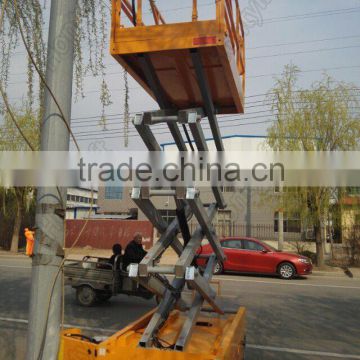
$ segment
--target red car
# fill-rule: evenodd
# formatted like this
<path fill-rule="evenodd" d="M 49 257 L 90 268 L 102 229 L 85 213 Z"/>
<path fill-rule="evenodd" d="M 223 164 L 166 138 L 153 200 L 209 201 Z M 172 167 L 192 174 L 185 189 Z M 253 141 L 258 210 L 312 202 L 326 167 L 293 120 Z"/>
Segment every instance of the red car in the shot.
<path fill-rule="evenodd" d="M 214 274 L 220 274 L 225 271 L 233 271 L 245 273 L 276 274 L 285 279 L 290 279 L 300 275 L 307 275 L 312 273 L 312 264 L 310 259 L 306 257 L 291 253 L 281 252 L 259 240 L 252 238 L 229 237 L 220 240 L 226 257 L 225 263 L 217 262 L 214 269 Z M 213 252 L 211 245 L 209 244 L 201 247 L 198 251 L 198 255 L 211 255 Z M 197 264 L 202 267 L 206 266 L 207 258 L 197 258 Z"/>

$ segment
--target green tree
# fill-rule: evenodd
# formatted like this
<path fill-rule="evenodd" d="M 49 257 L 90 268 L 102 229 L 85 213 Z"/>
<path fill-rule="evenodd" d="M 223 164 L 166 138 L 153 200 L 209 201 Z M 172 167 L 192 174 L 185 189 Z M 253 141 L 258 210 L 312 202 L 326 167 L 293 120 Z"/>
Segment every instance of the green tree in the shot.
<path fill-rule="evenodd" d="M 10 250 L 13 252 L 18 252 L 19 236 L 21 229 L 21 224 L 25 214 L 29 211 L 31 203 L 35 201 L 34 189 L 31 187 L 13 187 L 9 188 L 1 188 L 2 196 L 4 200 L 2 206 L 3 215 L 10 210 L 13 214 L 14 223 L 12 233 Z M 4 113 L 4 122 L 0 128 L 0 151 L 30 151 L 29 146 L 19 132 L 13 121 L 8 113 Z M 30 143 L 34 150 L 38 150 L 40 142 L 40 134 L 39 115 L 33 113 L 28 106 L 24 106 L 23 110 L 19 109 L 15 110 L 14 115 L 20 128 Z"/>
<path fill-rule="evenodd" d="M 359 107 L 359 102 L 354 89 L 354 85 L 336 81 L 326 74 L 321 81 L 313 83 L 309 89 L 301 89 L 298 85 L 298 76 L 300 71 L 295 65 L 287 65 L 284 70 L 282 77 L 276 79 L 276 83 L 268 96 L 272 106 L 272 110 L 277 119 L 268 130 L 268 144 L 273 150 L 292 151 L 338 151 L 355 150 L 358 146 L 360 138 L 360 124 L 358 111 Z M 320 187 L 300 187 L 296 188 L 285 188 L 281 198 L 282 206 L 285 211 L 300 213 L 305 223 L 312 226 L 315 234 L 318 266 L 324 266 L 324 255 L 325 235 L 323 230 L 330 206 L 331 199 L 339 200 L 342 193 L 339 189 Z"/>

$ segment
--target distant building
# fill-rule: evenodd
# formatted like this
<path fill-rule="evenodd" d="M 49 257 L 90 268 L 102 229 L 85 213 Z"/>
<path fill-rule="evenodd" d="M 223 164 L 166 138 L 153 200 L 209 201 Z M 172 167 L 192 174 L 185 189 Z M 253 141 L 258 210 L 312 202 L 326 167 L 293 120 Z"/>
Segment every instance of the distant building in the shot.
<path fill-rule="evenodd" d="M 276 198 L 279 193 L 277 188 L 262 189 L 246 187 L 239 188 L 225 187 L 224 192 L 225 201 L 228 205 L 226 209 L 219 211 L 214 221 L 215 227 L 219 235 L 226 236 L 234 235 L 251 236 L 266 240 L 276 240 L 278 236 L 278 210 L 276 206 Z M 146 216 L 137 207 L 130 197 L 131 188 L 123 187 L 121 183 L 114 186 L 100 187 L 98 196 L 99 214 L 128 216 L 134 219 L 147 220 Z M 230 151 L 263 150 L 265 137 L 251 136 L 239 136 L 224 137 L 225 149 Z M 287 217 L 285 213 L 284 220 L 284 240 L 300 240 L 303 236 L 304 231 L 299 216 Z M 153 197 L 152 201 L 165 220 L 169 222 L 176 217 L 175 204 L 173 197 Z M 200 198 L 204 204 L 209 204 L 214 201 L 211 189 L 201 189 Z M 167 150 L 174 148 L 173 142 L 161 146 Z M 196 220 L 192 219 L 191 224 L 192 229 L 196 226 Z M 213 148 L 212 141 L 208 141 L 209 149 Z"/>
<path fill-rule="evenodd" d="M 67 200 L 66 219 L 83 219 L 89 217 L 93 217 L 97 213 L 98 205 L 98 191 L 94 190 L 92 193 L 91 189 L 79 188 L 68 188 L 67 195 Z"/>

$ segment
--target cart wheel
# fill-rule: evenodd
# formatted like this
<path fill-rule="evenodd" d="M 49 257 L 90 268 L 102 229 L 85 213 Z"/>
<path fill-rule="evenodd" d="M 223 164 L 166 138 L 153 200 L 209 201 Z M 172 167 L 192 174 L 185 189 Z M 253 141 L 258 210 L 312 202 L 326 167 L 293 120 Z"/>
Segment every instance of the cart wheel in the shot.
<path fill-rule="evenodd" d="M 96 299 L 100 302 L 104 302 L 108 300 L 112 297 L 112 293 L 105 292 L 101 291 L 97 291 L 96 294 Z"/>
<path fill-rule="evenodd" d="M 97 299 L 95 290 L 91 287 L 87 285 L 83 285 L 83 286 L 78 287 L 76 291 L 76 296 L 78 303 L 82 306 L 89 307 L 93 306 L 96 302 Z"/>

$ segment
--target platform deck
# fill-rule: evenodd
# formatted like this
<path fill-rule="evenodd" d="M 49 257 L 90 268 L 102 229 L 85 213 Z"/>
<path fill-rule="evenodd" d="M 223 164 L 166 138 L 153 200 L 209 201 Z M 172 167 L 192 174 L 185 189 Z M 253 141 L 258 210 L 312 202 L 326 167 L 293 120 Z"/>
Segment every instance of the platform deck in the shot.
<path fill-rule="evenodd" d="M 154 71 L 167 107 L 174 108 L 179 110 L 205 106 L 199 86 L 199 80 L 195 72 L 191 52 L 198 52 L 211 93 L 213 102 L 217 113 L 244 113 L 245 61 L 244 39 L 241 34 L 229 25 L 224 19 L 225 14 L 220 13 L 216 20 L 197 21 L 157 25 L 126 27 L 120 26 L 114 15 L 111 40 L 111 54 L 152 97 L 157 100 L 157 94 L 154 94 L 153 87 L 149 82 L 144 69 L 142 58 L 146 57 Z M 226 8 L 224 4 L 224 13 Z"/>

